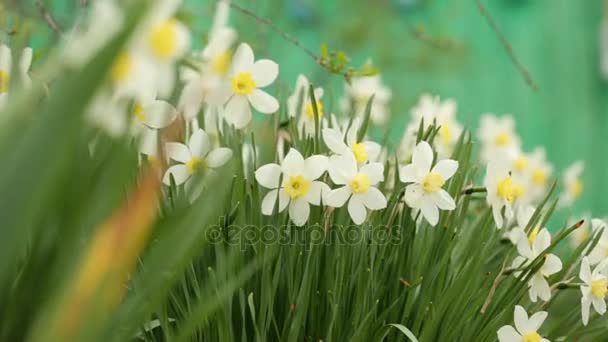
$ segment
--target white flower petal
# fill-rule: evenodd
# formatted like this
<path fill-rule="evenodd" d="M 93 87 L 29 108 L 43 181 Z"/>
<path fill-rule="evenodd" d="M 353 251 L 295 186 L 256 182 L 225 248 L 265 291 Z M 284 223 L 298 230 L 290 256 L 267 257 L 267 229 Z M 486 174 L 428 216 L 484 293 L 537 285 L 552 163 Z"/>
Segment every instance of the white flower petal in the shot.
<path fill-rule="evenodd" d="M 554 274 L 558 272 L 562 269 L 562 263 L 560 259 L 556 255 L 552 254 L 548 254 L 545 259 L 545 261 L 542 267 L 542 273 L 546 276 Z"/>
<path fill-rule="evenodd" d="M 163 179 L 163 183 L 167 185 L 171 185 L 170 178 L 172 174 L 176 185 L 180 185 L 187 181 L 191 177 L 187 167 L 182 164 L 178 164 L 180 165 L 175 165 L 170 167 L 165 173 Z"/>
<path fill-rule="evenodd" d="M 325 194 L 330 191 L 329 187 L 324 183 L 319 181 L 313 181 L 310 186 L 307 193 L 301 197 L 309 203 L 315 205 L 321 205 L 321 200 Z"/>
<path fill-rule="evenodd" d="M 305 162 L 301 153 L 295 149 L 291 148 L 285 157 L 282 163 L 281 168 L 283 173 L 288 176 L 295 175 L 303 175 L 305 168 Z"/>
<path fill-rule="evenodd" d="M 420 179 L 418 175 L 417 171 L 414 165 L 413 164 L 409 164 L 399 169 L 399 177 L 401 182 L 406 183 L 411 183 L 419 181 Z"/>
<path fill-rule="evenodd" d="M 454 210 L 456 206 L 455 203 L 453 199 L 448 192 L 442 189 L 438 190 L 440 191 L 433 192 L 429 194 L 431 198 L 437 207 L 443 210 Z"/>
<path fill-rule="evenodd" d="M 165 145 L 167 157 L 171 159 L 179 162 L 184 163 L 188 162 L 192 157 L 191 153 L 187 146 L 183 144 L 179 143 L 170 142 Z"/>
<path fill-rule="evenodd" d="M 207 134 L 204 130 L 199 129 L 192 134 L 188 143 L 189 148 L 192 155 L 201 158 L 205 157 L 209 151 L 211 143 Z"/>
<path fill-rule="evenodd" d="M 267 216 L 272 214 L 276 206 L 277 196 L 279 197 L 278 212 L 282 212 L 287 206 L 289 202 L 289 196 L 283 191 L 279 191 L 278 189 L 274 189 L 267 193 L 262 202 L 262 213 Z"/>
<path fill-rule="evenodd" d="M 508 325 L 501 327 L 497 332 L 499 342 L 521 342 L 522 338 L 523 337 L 519 334 L 517 332 L 512 326 Z"/>
<path fill-rule="evenodd" d="M 247 96 L 252 106 L 258 111 L 265 114 L 270 114 L 276 112 L 279 108 L 279 103 L 276 98 L 272 96 L 264 91 L 259 89 L 255 89 L 252 93 Z"/>
<path fill-rule="evenodd" d="M 504 220 L 502 215 L 501 210 L 503 206 L 502 205 L 492 204 L 492 211 L 494 220 L 498 229 L 501 229 L 504 223 Z"/>
<path fill-rule="evenodd" d="M 354 118 L 351 124 L 351 125 L 346 133 L 346 143 L 350 146 L 354 145 L 357 141 L 357 137 L 360 127 L 360 119 L 358 118 Z"/>
<path fill-rule="evenodd" d="M 248 125 L 252 118 L 252 114 L 247 97 L 240 95 L 233 95 L 227 103 L 225 109 L 225 118 L 228 123 L 235 126 L 238 129 L 243 129 Z"/>
<path fill-rule="evenodd" d="M 231 149 L 227 148 L 219 148 L 211 151 L 208 155 L 206 159 L 208 167 L 213 168 L 217 168 L 224 165 L 229 161 L 233 154 Z"/>
<path fill-rule="evenodd" d="M 579 273 L 579 277 L 582 281 L 586 283 L 590 283 L 592 281 L 590 264 L 589 263 L 588 257 L 585 256 L 582 260 Z"/>
<path fill-rule="evenodd" d="M 545 320 L 549 314 L 545 311 L 540 311 L 530 316 L 526 326 L 526 333 L 529 332 L 537 331 Z"/>
<path fill-rule="evenodd" d="M 413 153 L 412 162 L 420 174 L 421 173 L 425 174 L 430 171 L 433 159 L 433 152 L 429 144 L 425 141 L 422 141 L 414 148 Z"/>
<path fill-rule="evenodd" d="M 281 171 L 281 167 L 277 164 L 267 164 L 257 169 L 255 173 L 255 178 L 258 183 L 263 187 L 273 189 L 278 187 L 280 179 Z"/>
<path fill-rule="evenodd" d="M 404 199 L 407 205 L 412 208 L 420 208 L 422 200 L 424 193 L 425 193 L 421 185 L 417 184 L 411 184 L 406 187 L 406 190 L 404 195 Z"/>
<path fill-rule="evenodd" d="M 362 203 L 369 209 L 374 210 L 384 209 L 387 205 L 387 201 L 385 196 L 380 190 L 375 187 L 370 187 L 367 192 L 355 195 L 361 198 Z"/>
<path fill-rule="evenodd" d="M 338 155 L 330 157 L 329 162 L 328 172 L 332 181 L 336 184 L 341 185 L 348 184 L 351 180 L 357 173 L 357 163 L 355 158 L 353 154 L 349 153 L 338 157 Z"/>
<path fill-rule="evenodd" d="M 33 51 L 31 47 L 28 47 L 24 48 L 20 57 L 19 66 L 19 71 L 23 74 L 27 74 L 32 62 Z"/>
<path fill-rule="evenodd" d="M 354 223 L 358 225 L 362 224 L 365 220 L 367 213 L 366 209 L 361 200 L 358 196 L 352 196 L 348 203 L 348 211 L 350 216 Z"/>
<path fill-rule="evenodd" d="M 315 155 L 308 158 L 304 161 L 304 173 L 305 177 L 311 180 L 315 180 L 322 176 L 322 174 L 326 171 L 328 167 L 329 161 L 327 157 L 322 155 Z"/>
<path fill-rule="evenodd" d="M 310 212 L 310 207 L 308 203 L 302 198 L 298 198 L 291 201 L 289 207 L 289 216 L 293 223 L 297 226 L 303 226 L 308 219 Z"/>
<path fill-rule="evenodd" d="M 369 178 L 371 182 L 371 185 L 375 185 L 384 180 L 384 165 L 380 163 L 369 163 L 361 167 L 360 172 L 366 174 Z"/>
<path fill-rule="evenodd" d="M 448 159 L 444 160 L 440 160 L 433 168 L 432 171 L 435 172 L 439 173 L 444 180 L 446 180 L 450 178 L 454 175 L 458 168 L 458 162 L 454 160 Z"/>
<path fill-rule="evenodd" d="M 515 327 L 520 334 L 525 334 L 528 323 L 528 315 L 526 311 L 522 306 L 518 305 L 516 305 L 514 309 L 514 319 Z"/>
<path fill-rule="evenodd" d="M 543 228 L 538 234 L 536 238 L 533 243 L 533 250 L 537 253 L 539 253 L 543 251 L 550 246 L 551 242 L 551 238 L 550 234 L 547 230 Z"/>
<path fill-rule="evenodd" d="M 267 59 L 262 59 L 257 61 L 253 64 L 252 71 L 252 77 L 257 87 L 261 88 L 265 87 L 269 85 L 275 81 L 277 77 L 279 72 L 279 68 L 278 64 L 271 60 Z"/>
<path fill-rule="evenodd" d="M 363 143 L 365 147 L 365 150 L 368 156 L 368 161 L 372 162 L 376 162 L 381 152 L 381 146 L 377 143 L 369 141 L 363 142 Z"/>
<path fill-rule="evenodd" d="M 151 128 L 160 129 L 166 127 L 174 121 L 177 115 L 176 109 L 170 104 L 164 101 L 158 100 L 151 104 L 144 107 L 144 116 L 145 114 L 144 124 Z"/>
<path fill-rule="evenodd" d="M 344 154 L 349 152 L 349 147 L 344 143 L 342 135 L 338 130 L 330 128 L 326 128 L 322 130 L 322 134 L 324 141 L 326 145 L 333 153 L 338 154 Z"/>
<path fill-rule="evenodd" d="M 581 310 L 582 322 L 585 327 L 588 323 L 590 310 L 591 302 L 590 300 L 585 298 L 581 298 Z"/>
<path fill-rule="evenodd" d="M 238 47 L 233 56 L 231 70 L 230 74 L 233 75 L 237 72 L 242 72 L 240 71 L 249 72 L 252 70 L 254 63 L 254 55 L 253 51 L 249 45 L 245 43 L 241 43 Z"/>
<path fill-rule="evenodd" d="M 344 186 L 337 189 L 332 190 L 326 197 L 327 205 L 335 208 L 342 207 L 346 202 L 349 198 L 351 196 L 352 192 L 349 186 Z"/>
<path fill-rule="evenodd" d="M 420 209 L 422 214 L 427 221 L 433 226 L 437 225 L 439 218 L 439 211 L 432 199 L 427 196 L 423 196 L 420 205 Z"/>
<path fill-rule="evenodd" d="M 595 310 L 598 314 L 603 315 L 606 311 L 606 303 L 604 299 L 602 298 L 595 298 L 592 300 L 592 304 Z"/>

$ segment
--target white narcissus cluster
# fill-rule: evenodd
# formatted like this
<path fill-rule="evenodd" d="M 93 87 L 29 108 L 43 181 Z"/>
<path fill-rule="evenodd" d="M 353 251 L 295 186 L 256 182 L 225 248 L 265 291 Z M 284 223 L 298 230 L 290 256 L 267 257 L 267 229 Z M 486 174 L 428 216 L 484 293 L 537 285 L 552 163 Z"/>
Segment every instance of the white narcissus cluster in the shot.
<path fill-rule="evenodd" d="M 345 86 L 345 95 L 340 100 L 340 106 L 343 112 L 348 113 L 353 111 L 356 117 L 363 117 L 367 105 L 372 96 L 374 97 L 371 109 L 371 115 L 370 119 L 375 123 L 379 125 L 383 125 L 387 123 L 390 115 L 389 104 L 392 97 L 392 91 L 383 83 L 380 74 L 375 76 L 359 77 L 353 78 L 350 83 Z"/>

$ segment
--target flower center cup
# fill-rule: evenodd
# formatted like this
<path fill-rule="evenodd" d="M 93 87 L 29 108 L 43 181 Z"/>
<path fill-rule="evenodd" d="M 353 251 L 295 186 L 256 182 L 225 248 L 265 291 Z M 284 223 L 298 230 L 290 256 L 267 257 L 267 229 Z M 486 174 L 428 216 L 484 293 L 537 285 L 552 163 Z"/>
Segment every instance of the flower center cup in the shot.
<path fill-rule="evenodd" d="M 185 164 L 188 170 L 189 174 L 192 174 L 198 170 L 205 166 L 206 163 L 205 160 L 199 157 L 193 157 Z"/>
<path fill-rule="evenodd" d="M 366 193 L 371 185 L 371 181 L 368 176 L 367 174 L 361 173 L 357 173 L 352 179 L 350 184 L 353 192 L 356 193 Z"/>
<path fill-rule="evenodd" d="M 545 171 L 542 169 L 538 168 L 533 171 L 531 176 L 532 182 L 536 184 L 537 185 L 541 186 L 545 184 L 547 176 Z"/>
<path fill-rule="evenodd" d="M 530 332 L 522 336 L 522 342 L 541 342 L 542 340 L 541 336 L 536 332 Z"/>
<path fill-rule="evenodd" d="M 235 93 L 242 95 L 248 95 L 252 93 L 256 88 L 256 84 L 252 77 L 251 72 L 240 72 L 232 78 L 232 88 Z"/>
<path fill-rule="evenodd" d="M 211 65 L 212 63 L 213 70 L 217 73 L 221 75 L 225 75 L 227 72 L 230 65 L 231 59 L 232 56 L 230 51 L 228 50 L 227 50 L 219 54 L 213 59 Z"/>
<path fill-rule="evenodd" d="M 144 111 L 144 107 L 140 104 L 135 104 L 133 108 L 132 112 L 136 119 L 142 122 L 143 122 L 146 120 L 146 116 Z"/>
<path fill-rule="evenodd" d="M 608 291 L 608 279 L 604 278 L 592 281 L 591 288 L 592 294 L 597 297 L 601 298 L 605 298 L 606 294 Z"/>
<path fill-rule="evenodd" d="M 518 185 L 514 184 L 511 175 L 497 182 L 497 192 L 498 196 L 504 199 L 510 203 L 512 203 L 517 196 L 519 191 L 518 190 Z"/>
<path fill-rule="evenodd" d="M 528 238 L 529 243 L 531 244 L 535 241 L 537 236 L 539 232 L 539 227 L 534 227 L 532 231 L 529 233 Z"/>
<path fill-rule="evenodd" d="M 510 134 L 504 131 L 502 131 L 498 133 L 495 138 L 495 144 L 499 146 L 504 146 L 508 145 L 511 141 L 511 137 Z"/>
<path fill-rule="evenodd" d="M 517 171 L 521 172 L 525 170 L 527 168 L 528 162 L 527 158 L 524 156 L 519 156 L 514 162 L 514 167 Z"/>
<path fill-rule="evenodd" d="M 576 179 L 568 186 L 569 191 L 574 198 L 578 197 L 582 192 L 583 190 L 583 184 L 581 180 L 577 179 Z"/>
<path fill-rule="evenodd" d="M 445 145 L 449 145 L 450 141 L 451 141 L 452 133 L 448 125 L 446 124 L 442 124 L 439 133 L 442 139 L 443 144 Z"/>
<path fill-rule="evenodd" d="M 123 52 L 116 58 L 111 68 L 110 73 L 111 79 L 115 82 L 125 81 L 128 77 L 132 68 L 133 61 L 129 53 Z"/>
<path fill-rule="evenodd" d="M 284 184 L 284 190 L 293 200 L 307 193 L 309 189 L 312 182 L 306 179 L 303 176 L 300 175 L 296 176 L 289 176 L 289 177 Z"/>
<path fill-rule="evenodd" d="M 168 59 L 176 54 L 178 46 L 178 34 L 177 23 L 173 18 L 162 23 L 153 29 L 149 37 L 149 43 L 154 54 L 161 59 Z"/>
<path fill-rule="evenodd" d="M 445 180 L 439 173 L 435 172 L 430 172 L 430 173 L 426 175 L 423 181 L 423 187 L 426 192 L 436 192 L 440 190 L 445 183 Z"/>
<path fill-rule="evenodd" d="M 365 145 L 362 143 L 356 143 L 351 148 L 354 155 L 358 163 L 363 163 L 368 160 L 368 155 L 365 149 Z"/>
<path fill-rule="evenodd" d="M 315 115 L 313 106 L 311 101 L 307 101 L 305 108 L 305 112 L 308 118 L 312 120 L 314 120 Z M 323 105 L 322 101 L 318 100 L 317 99 L 316 103 L 319 119 L 320 119 L 324 116 L 323 109 Z"/>
<path fill-rule="evenodd" d="M 5 93 L 8 91 L 10 78 L 9 73 L 3 70 L 0 70 L 0 94 Z"/>

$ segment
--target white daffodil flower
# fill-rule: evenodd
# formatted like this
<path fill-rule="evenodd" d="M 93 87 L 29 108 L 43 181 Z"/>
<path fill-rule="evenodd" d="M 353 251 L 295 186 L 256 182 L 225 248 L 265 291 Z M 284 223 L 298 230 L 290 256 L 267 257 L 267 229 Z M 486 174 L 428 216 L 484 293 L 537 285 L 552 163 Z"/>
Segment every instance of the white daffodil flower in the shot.
<path fill-rule="evenodd" d="M 139 138 L 139 152 L 144 154 L 150 157 L 154 157 L 158 156 L 158 130 L 169 126 L 177 118 L 177 111 L 172 105 L 165 101 L 150 98 L 148 101 L 134 104 L 131 111 L 133 118 L 133 123 L 131 127 L 131 133 L 135 136 Z"/>
<path fill-rule="evenodd" d="M 604 220 L 595 218 L 591 220 L 591 228 L 592 234 L 601 234 L 601 235 L 597 244 L 593 250 L 589 251 L 588 256 L 590 265 L 594 265 L 597 264 L 604 260 L 608 255 L 608 225 Z"/>
<path fill-rule="evenodd" d="M 278 212 L 282 212 L 289 204 L 289 217 L 296 226 L 303 226 L 309 218 L 311 204 L 317 206 L 321 205 L 321 200 L 329 190 L 329 186 L 318 180 L 327 169 L 328 161 L 327 156 L 317 155 L 304 159 L 300 152 L 292 148 L 285 157 L 281 165 L 277 164 L 267 164 L 259 168 L 255 173 L 256 180 L 262 187 L 271 189 L 263 199 L 261 209 L 263 215 L 272 215 L 278 198 Z"/>
<path fill-rule="evenodd" d="M 387 204 L 387 200 L 380 190 L 376 187 L 378 183 L 384 180 L 384 166 L 380 163 L 374 162 L 358 167 L 357 160 L 353 153 L 335 156 L 330 159 L 328 170 L 330 177 L 334 183 L 342 187 L 332 190 L 327 197 L 327 205 L 334 207 L 342 207 L 348 200 L 348 212 L 354 223 L 358 225 L 365 221 L 367 214 L 367 209 L 372 210 L 377 210 L 385 208 Z"/>
<path fill-rule="evenodd" d="M 513 204 L 521 197 L 525 190 L 523 183 L 513 176 L 510 171 L 502 162 L 496 160 L 491 162 L 487 166 L 486 175 L 484 179 L 484 186 L 487 190 L 487 194 L 486 198 L 487 202 L 492 208 L 494 220 L 498 229 L 502 228 L 504 221 L 502 211 L 504 207 L 504 215 L 507 220 L 513 219 Z"/>
<path fill-rule="evenodd" d="M 160 97 L 170 97 L 176 83 L 175 70 L 176 62 L 185 55 L 190 46 L 190 32 L 187 26 L 177 20 L 174 16 L 181 4 L 181 0 L 162 0 L 155 3 L 143 19 L 141 23 L 134 33 L 132 40 L 129 44 L 133 53 L 128 55 L 127 59 L 139 59 L 139 63 L 148 64 L 147 73 L 151 81 L 148 86 L 157 91 Z"/>
<path fill-rule="evenodd" d="M 541 335 L 537 332 L 540 327 L 547 317 L 548 313 L 544 311 L 538 312 L 529 317 L 525 309 L 521 306 L 517 305 L 514 311 L 514 319 L 515 327 L 508 325 L 501 327 L 497 332 L 499 342 L 549 342 L 549 340 L 541 337 Z"/>
<path fill-rule="evenodd" d="M 560 206 L 569 206 L 580 196 L 583 191 L 583 183 L 581 179 L 581 175 L 584 170 L 584 161 L 576 161 L 564 171 L 563 182 L 565 191 L 561 194 L 559 202 Z"/>
<path fill-rule="evenodd" d="M 343 112 L 354 112 L 356 116 L 361 117 L 364 115 L 367 104 L 373 95 L 374 99 L 371 109 L 370 119 L 373 123 L 381 125 L 386 123 L 390 116 L 388 105 L 392 96 L 391 90 L 383 84 L 380 74 L 367 77 L 357 77 L 352 79 L 350 84 L 346 84 L 345 89 L 345 96 L 340 99 L 340 106 Z"/>
<path fill-rule="evenodd" d="M 608 292 L 608 278 L 606 274 L 606 268 L 608 265 L 608 259 L 605 259 L 594 268 L 593 273 L 591 270 L 589 261 L 587 257 L 584 257 L 581 263 L 579 277 L 585 284 L 580 287 L 582 296 L 581 299 L 581 307 L 582 321 L 584 325 L 588 324 L 590 308 L 592 304 L 594 309 L 598 314 L 603 315 L 606 311 L 606 296 Z"/>
<path fill-rule="evenodd" d="M 327 146 L 334 154 L 338 155 L 353 154 L 355 157 L 359 165 L 369 162 L 376 162 L 381 150 L 381 146 L 375 142 L 367 141 L 357 142 L 357 137 L 360 127 L 360 119 L 354 118 L 351 126 L 347 131 L 345 137 L 338 129 L 330 128 L 325 128 L 322 130 L 322 134 L 324 141 Z M 344 138 L 346 138 L 346 142 L 344 142 Z"/>
<path fill-rule="evenodd" d="M 315 115 L 312 101 L 309 95 L 309 90 L 310 82 L 304 75 L 300 74 L 297 79 L 294 91 L 287 99 L 287 103 L 288 115 L 293 118 L 298 118 L 298 129 L 303 132 L 305 136 L 314 136 L 315 132 Z M 323 88 L 317 86 L 314 90 L 316 105 L 319 116 L 321 127 L 328 125 L 324 116 L 324 105 L 322 99 L 324 93 Z M 296 107 L 301 99 L 300 108 Z"/>
<path fill-rule="evenodd" d="M 227 80 L 228 71 L 232 58 L 232 53 L 231 49 L 237 38 L 236 30 L 228 25 L 230 0 L 219 0 L 217 5 L 212 27 L 208 36 L 209 42 L 202 51 L 194 54 L 194 64 L 201 70 L 194 70 L 190 68 L 182 68 L 181 77 L 185 84 L 178 102 L 178 107 L 186 118 L 194 118 L 199 112 L 205 102 L 209 107 L 206 112 L 205 119 L 208 112 L 215 114 L 221 105 L 222 88 Z M 208 132 L 216 126 L 210 127 L 206 126 Z"/>
<path fill-rule="evenodd" d="M 8 46 L 3 44 L 4 45 L 0 45 L 0 107 L 5 104 L 11 82 L 12 58 L 11 50 Z M 22 50 L 20 57 L 18 69 L 19 75 L 19 79 L 23 84 L 26 87 L 30 86 L 31 80 L 28 73 L 32 60 L 32 49 L 28 47 Z"/>
<path fill-rule="evenodd" d="M 223 147 L 211 150 L 211 142 L 207 134 L 204 130 L 200 129 L 193 133 L 189 140 L 187 145 L 173 142 L 165 144 L 166 152 L 168 158 L 179 163 L 169 167 L 165 173 L 163 181 L 166 185 L 170 185 L 171 175 L 174 178 L 176 185 L 180 185 L 189 180 L 194 173 L 203 168 L 217 168 L 227 163 L 232 156 L 232 150 Z"/>
<path fill-rule="evenodd" d="M 127 112 L 128 112 L 127 106 L 123 101 L 119 101 L 105 92 L 101 92 L 94 97 L 87 109 L 85 116 L 88 122 L 93 126 L 100 129 L 112 137 L 118 137 L 124 135 L 128 128 Z"/>
<path fill-rule="evenodd" d="M 525 234 L 521 235 L 517 243 L 517 248 L 519 255 L 513 261 L 512 268 L 520 268 L 528 265 L 546 249 L 551 245 L 551 236 L 547 229 L 540 229 L 535 228 L 527 237 Z M 528 283 L 530 300 L 535 303 L 539 297 L 542 301 L 549 301 L 551 297 L 551 290 L 546 278 L 558 272 L 562 269 L 562 262 L 555 254 L 546 254 L 543 263 L 539 270 L 532 276 Z M 513 273 L 518 276 L 520 272 Z"/>
<path fill-rule="evenodd" d="M 551 164 L 547 162 L 545 149 L 542 147 L 538 147 L 530 154 L 529 163 L 529 184 L 528 189 L 529 195 L 533 201 L 540 200 L 545 196 L 548 189 L 547 185 L 549 178 L 553 172 L 553 168 Z"/>
<path fill-rule="evenodd" d="M 457 108 L 456 102 L 452 99 L 441 101 L 439 97 L 434 97 L 428 94 L 423 94 L 420 99 L 417 105 L 411 110 L 411 114 L 414 119 L 414 125 L 418 128 L 423 119 L 425 129 L 434 124 L 440 127 L 438 134 L 433 144 L 436 148 L 439 158 L 447 158 L 453 153 L 453 149 L 457 142 L 463 130 L 462 125 L 455 119 Z"/>
<path fill-rule="evenodd" d="M 453 210 L 456 206 L 454 200 L 447 191 L 442 188 L 447 180 L 453 176 L 457 170 L 459 162 L 449 159 L 440 160 L 432 167 L 434 157 L 433 152 L 429 144 L 425 141 L 421 141 L 415 148 L 413 152 L 412 163 L 407 165 L 400 169 L 399 174 L 401 182 L 410 184 L 406 186 L 404 198 L 407 205 L 412 208 L 419 209 L 426 220 L 433 226 L 437 225 L 439 218 L 439 209 L 444 210 Z"/>
<path fill-rule="evenodd" d="M 511 115 L 506 115 L 501 118 L 497 118 L 494 114 L 486 113 L 482 115 L 480 122 L 480 127 L 478 131 L 478 135 L 481 142 L 481 146 L 480 157 L 482 161 L 487 163 L 495 159 L 501 159 L 513 153 L 513 151 L 519 151 L 520 145 L 520 140 L 515 131 L 515 123 Z"/>
<path fill-rule="evenodd" d="M 278 101 L 272 96 L 259 88 L 267 87 L 274 82 L 278 75 L 279 71 L 279 65 L 268 59 L 254 60 L 254 54 L 249 44 L 241 43 L 237 49 L 233 57 L 232 64 L 229 70 L 228 76 L 230 80 L 230 89 L 226 90 L 224 97 L 227 100 L 225 110 L 225 118 L 227 122 L 239 129 L 245 128 L 251 120 L 252 114 L 250 104 L 258 111 L 265 114 L 270 114 L 276 112 L 279 107 Z"/>
<path fill-rule="evenodd" d="M 507 234 L 507 236 L 512 243 L 516 246 L 521 236 L 526 237 L 525 229 L 530 221 L 536 209 L 536 208 L 530 205 L 522 205 L 516 209 L 517 214 L 515 215 L 516 221 L 516 226 L 511 229 Z M 537 232 L 533 234 L 538 234 L 538 228 L 534 228 Z"/>

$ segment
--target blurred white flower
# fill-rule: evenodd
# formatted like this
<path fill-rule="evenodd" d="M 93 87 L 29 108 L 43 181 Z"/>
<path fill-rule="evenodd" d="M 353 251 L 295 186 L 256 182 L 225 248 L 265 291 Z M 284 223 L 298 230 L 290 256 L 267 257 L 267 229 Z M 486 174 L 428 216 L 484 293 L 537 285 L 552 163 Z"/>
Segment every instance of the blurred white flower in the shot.
<path fill-rule="evenodd" d="M 131 133 L 139 139 L 139 152 L 151 157 L 158 156 L 158 130 L 169 126 L 177 118 L 177 111 L 172 105 L 165 101 L 151 98 L 141 103 L 135 103 L 131 109 L 131 113 L 133 117 L 132 122 Z"/>
<path fill-rule="evenodd" d="M 322 131 L 323 138 L 326 145 L 334 154 L 338 155 L 353 154 L 359 165 L 369 162 L 376 162 L 382 147 L 377 143 L 370 141 L 357 142 L 357 137 L 360 127 L 360 120 L 355 118 L 344 136 L 338 129 L 330 128 L 324 128 Z"/>
<path fill-rule="evenodd" d="M 540 327 L 547 317 L 547 312 L 543 311 L 537 312 L 529 318 L 525 309 L 521 306 L 517 305 L 514 311 L 514 319 L 515 327 L 508 325 L 501 327 L 497 332 L 499 342 L 549 342 L 549 340 L 542 338 L 540 334 L 537 332 Z"/>
<path fill-rule="evenodd" d="M 367 209 L 372 210 L 377 210 L 385 208 L 387 204 L 387 200 L 380 190 L 376 187 L 378 183 L 384 180 L 384 166 L 380 163 L 374 162 L 358 167 L 357 159 L 352 152 L 344 155 L 336 155 L 330 159 L 328 171 L 333 182 L 341 187 L 331 191 L 327 197 L 327 205 L 334 207 L 342 207 L 348 200 L 348 212 L 354 223 L 358 225 L 365 221 L 367 214 Z"/>
<path fill-rule="evenodd" d="M 296 149 L 291 149 L 285 157 L 281 165 L 275 164 L 267 164 L 259 168 L 255 173 L 256 180 L 262 187 L 271 189 L 264 198 L 261 205 L 262 215 L 272 215 L 278 199 L 278 212 L 282 212 L 289 203 L 289 217 L 296 226 L 302 226 L 307 222 L 310 212 L 310 204 L 320 206 L 322 199 L 329 191 L 329 187 L 321 181 L 317 181 L 327 169 L 328 161 L 327 156 L 314 155 L 306 159 Z"/>
<path fill-rule="evenodd" d="M 278 75 L 279 67 L 275 62 L 267 59 L 262 59 L 255 62 L 253 52 L 249 44 L 241 43 L 233 56 L 232 64 L 229 71 L 230 87 L 224 96 L 227 101 L 225 109 L 225 118 L 228 123 L 234 125 L 237 129 L 241 129 L 247 126 L 251 120 L 252 114 L 250 104 L 258 111 L 265 114 L 270 114 L 276 112 L 279 107 L 278 101 L 272 96 L 259 88 L 265 87 L 274 82 Z"/>
<path fill-rule="evenodd" d="M 567 226 L 571 226 L 580 221 L 581 217 L 583 218 L 583 224 L 578 228 L 573 231 L 568 237 L 570 246 L 574 249 L 580 246 L 584 242 L 588 239 L 591 233 L 592 220 L 591 216 L 589 212 L 585 212 L 583 215 L 576 218 L 570 218 L 567 222 Z"/>
<path fill-rule="evenodd" d="M 525 233 L 520 236 L 517 242 L 517 248 L 519 255 L 513 260 L 512 267 L 517 269 L 530 265 L 534 259 L 538 257 L 541 253 L 551 245 L 551 236 L 547 229 L 542 229 L 534 228 L 527 237 Z M 540 268 L 532 277 L 528 283 L 530 300 L 535 303 L 539 297 L 542 301 L 549 301 L 551 297 L 551 290 L 546 278 L 558 272 L 562 269 L 562 262 L 556 255 L 552 254 L 545 255 Z M 519 271 L 514 273 L 517 277 L 520 273 Z"/>
<path fill-rule="evenodd" d="M 529 163 L 529 186 L 527 187 L 531 200 L 536 201 L 540 200 L 545 197 L 548 190 L 548 180 L 553 171 L 553 167 L 546 159 L 546 153 L 544 147 L 538 147 L 530 154 Z"/>
<path fill-rule="evenodd" d="M 287 99 L 287 108 L 289 117 L 298 119 L 298 128 L 299 132 L 303 132 L 305 136 L 314 136 L 315 132 L 315 121 L 313 104 L 309 95 L 309 90 L 310 82 L 304 75 L 300 74 L 297 79 L 294 91 Z M 314 89 L 314 93 L 316 101 L 316 106 L 318 111 L 321 127 L 327 126 L 322 98 L 324 94 L 323 88 L 319 87 Z M 298 102 L 300 101 L 300 106 L 298 109 Z"/>
<path fill-rule="evenodd" d="M 569 206 L 580 196 L 583 191 L 583 183 L 581 179 L 581 174 L 584 169 L 584 161 L 576 161 L 569 167 L 565 170 L 563 178 L 564 190 L 560 197 L 559 202 L 560 206 Z"/>
<path fill-rule="evenodd" d="M 497 160 L 490 162 L 487 166 L 486 175 L 484 179 L 484 186 L 487 191 L 486 201 L 492 208 L 494 220 L 498 229 L 502 228 L 504 221 L 502 211 L 504 207 L 504 217 L 509 221 L 513 216 L 513 205 L 524 192 L 524 187 L 520 181 L 514 178 L 511 174 L 510 169 L 506 167 L 504 163 Z"/>
<path fill-rule="evenodd" d="M 0 47 L 0 107 L 4 105 L 6 102 L 10 85 L 12 80 L 12 53 L 10 48 L 6 45 L 2 44 Z M 19 66 L 18 64 L 17 70 L 19 74 L 19 80 L 26 87 L 30 86 L 31 80 L 28 73 L 32 60 L 32 49 L 28 47 L 23 49 L 20 55 Z"/>
<path fill-rule="evenodd" d="M 589 261 L 587 257 L 584 257 L 581 263 L 579 277 L 585 284 L 580 287 L 582 296 L 581 299 L 581 307 L 582 321 L 584 325 L 588 324 L 590 308 L 592 304 L 594 309 L 598 314 L 603 315 L 606 311 L 606 304 L 605 299 L 608 292 L 608 278 L 606 275 L 606 268 L 608 265 L 608 259 L 605 259 L 594 268 L 593 273 L 591 270 Z"/>
<path fill-rule="evenodd" d="M 444 158 L 451 156 L 453 149 L 459 138 L 463 129 L 461 124 L 455 119 L 457 108 L 456 102 L 452 99 L 441 101 L 438 96 L 434 97 L 428 94 L 423 94 L 420 99 L 417 105 L 411 110 L 411 114 L 414 119 L 412 125 L 418 128 L 421 120 L 424 120 L 424 128 L 426 129 L 434 124 L 441 127 L 433 143 L 437 151 L 439 157 Z"/>
<path fill-rule="evenodd" d="M 598 264 L 603 260 L 608 257 L 608 226 L 604 220 L 595 218 L 591 220 L 591 228 L 592 234 L 601 234 L 599 240 L 597 244 L 593 250 L 589 251 L 588 255 L 589 263 L 592 265 Z"/>
<path fill-rule="evenodd" d="M 480 127 L 478 131 L 478 135 L 481 143 L 481 148 L 480 155 L 481 161 L 486 163 L 496 159 L 502 159 L 519 151 L 520 144 L 520 140 L 515 131 L 515 123 L 513 119 L 510 115 L 506 115 L 501 118 L 497 118 L 494 114 L 486 113 L 482 115 L 480 122 Z"/>
<path fill-rule="evenodd" d="M 179 163 L 172 166 L 167 169 L 163 178 L 163 182 L 167 185 L 171 185 L 171 175 L 174 179 L 177 186 L 189 180 L 192 175 L 199 170 L 205 168 L 217 168 L 227 163 L 232 156 L 232 150 L 224 147 L 211 150 L 211 142 L 207 134 L 204 130 L 200 129 L 193 133 L 189 140 L 187 145 L 180 143 L 171 142 L 165 145 L 167 157 Z"/>
<path fill-rule="evenodd" d="M 390 114 L 388 106 L 392 96 L 391 90 L 386 86 L 383 83 L 380 75 L 365 77 L 357 77 L 352 79 L 350 84 L 345 84 L 345 94 L 340 101 L 340 106 L 343 112 L 353 112 L 356 116 L 361 117 L 364 115 L 367 104 L 372 96 L 374 96 L 374 100 L 371 108 L 370 119 L 373 123 L 381 125 L 388 121 Z"/>
<path fill-rule="evenodd" d="M 401 182 L 410 184 L 406 186 L 406 189 L 404 198 L 407 205 L 415 209 L 420 209 L 423 216 L 433 227 L 438 223 L 439 215 L 439 209 L 446 210 L 452 210 L 456 207 L 453 199 L 447 191 L 442 188 L 446 181 L 454 175 L 458 167 L 458 162 L 454 160 L 448 159 L 439 160 L 433 168 L 432 166 L 434 157 L 433 152 L 429 144 L 425 141 L 421 141 L 414 150 L 413 154 L 412 163 L 400 169 L 399 174 Z"/>

